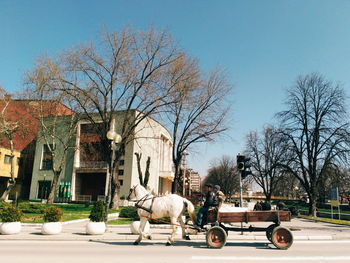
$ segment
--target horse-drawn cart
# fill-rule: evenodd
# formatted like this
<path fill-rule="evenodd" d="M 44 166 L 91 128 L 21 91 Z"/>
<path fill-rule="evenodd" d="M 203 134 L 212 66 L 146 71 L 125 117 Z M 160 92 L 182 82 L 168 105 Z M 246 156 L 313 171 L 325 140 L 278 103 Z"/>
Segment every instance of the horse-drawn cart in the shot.
<path fill-rule="evenodd" d="M 208 246 L 212 248 L 222 248 L 226 243 L 228 231 L 257 232 L 257 231 L 266 232 L 266 238 L 279 249 L 287 249 L 293 244 L 293 236 L 290 230 L 279 225 L 283 221 L 291 221 L 291 215 L 289 211 L 257 211 L 235 212 L 224 212 L 210 211 L 208 215 L 208 222 L 213 226 L 206 232 L 206 241 Z M 226 224 L 232 223 L 236 223 L 238 222 L 242 223 L 257 222 L 274 222 L 266 228 L 257 228 L 251 226 L 247 228 L 230 227 Z"/>

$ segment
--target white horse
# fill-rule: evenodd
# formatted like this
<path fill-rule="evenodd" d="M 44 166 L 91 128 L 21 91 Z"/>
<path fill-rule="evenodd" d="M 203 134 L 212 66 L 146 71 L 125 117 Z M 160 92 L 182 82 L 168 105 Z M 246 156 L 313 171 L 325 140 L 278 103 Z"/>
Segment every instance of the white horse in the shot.
<path fill-rule="evenodd" d="M 142 185 L 137 185 L 130 189 L 129 195 L 127 199 L 134 199 L 138 200 L 135 206 L 138 207 L 138 214 L 140 218 L 140 224 L 139 231 L 140 235 L 134 243 L 134 245 L 138 245 L 143 237 L 151 239 L 150 234 L 145 233 L 144 230 L 146 224 L 149 218 L 156 219 L 164 217 L 169 217 L 172 225 L 172 235 L 168 238 L 167 245 L 171 245 L 174 241 L 174 237 L 176 233 L 177 227 L 177 220 L 180 224 L 182 229 L 182 238 L 189 239 L 185 231 L 185 224 L 182 219 L 182 215 L 186 207 L 191 218 L 192 222 L 196 222 L 195 218 L 194 207 L 192 203 L 187 199 L 175 194 L 171 194 L 159 197 L 153 195 L 148 192 Z"/>

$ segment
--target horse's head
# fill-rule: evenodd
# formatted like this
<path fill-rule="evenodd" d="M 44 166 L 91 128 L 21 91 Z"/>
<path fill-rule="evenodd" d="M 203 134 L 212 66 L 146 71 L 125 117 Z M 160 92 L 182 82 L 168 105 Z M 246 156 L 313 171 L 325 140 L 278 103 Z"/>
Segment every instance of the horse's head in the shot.
<path fill-rule="evenodd" d="M 134 185 L 131 189 L 130 187 L 129 193 L 127 197 L 127 200 L 130 201 L 132 199 L 137 199 L 136 196 L 135 190 L 137 186 L 136 184 L 135 187 Z"/>

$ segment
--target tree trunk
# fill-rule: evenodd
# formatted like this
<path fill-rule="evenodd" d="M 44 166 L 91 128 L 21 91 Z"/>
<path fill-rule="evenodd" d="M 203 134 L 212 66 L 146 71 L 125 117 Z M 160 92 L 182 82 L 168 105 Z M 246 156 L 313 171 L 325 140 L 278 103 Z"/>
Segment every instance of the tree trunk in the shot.
<path fill-rule="evenodd" d="M 179 187 L 178 182 L 179 178 L 181 174 L 180 169 L 180 163 L 178 162 L 174 162 L 175 170 L 174 179 L 172 183 L 172 192 L 173 194 L 178 192 Z"/>
<path fill-rule="evenodd" d="M 271 201 L 271 193 L 267 194 L 266 195 L 266 202 L 270 203 Z"/>
<path fill-rule="evenodd" d="M 309 215 L 315 217 L 317 217 L 317 205 L 316 198 L 310 197 L 309 198 Z"/>
<path fill-rule="evenodd" d="M 149 169 L 150 167 L 151 157 L 148 156 L 146 163 L 145 177 L 144 180 L 144 186 L 147 187 L 150 175 Z"/>
<path fill-rule="evenodd" d="M 14 180 L 13 182 L 11 178 L 10 178 L 7 186 L 0 199 L 0 201 L 5 201 L 8 197 L 9 194 L 14 187 L 16 183 Z"/>
<path fill-rule="evenodd" d="M 112 194 L 110 206 L 111 209 L 118 209 L 119 207 L 119 203 L 120 197 L 119 199 L 120 193 L 120 184 L 118 187 L 117 184 L 113 183 L 112 192 Z"/>
<path fill-rule="evenodd" d="M 54 170 L 54 175 L 52 183 L 50 192 L 48 197 L 47 204 L 53 204 L 55 199 L 56 191 L 57 193 L 58 183 L 60 175 L 61 172 L 55 171 Z"/>
<path fill-rule="evenodd" d="M 16 184 L 15 176 L 14 171 L 15 162 L 14 153 L 14 148 L 13 143 L 12 136 L 9 137 L 11 156 L 11 160 L 10 173 L 10 177 L 11 177 L 8 182 L 8 184 L 0 199 L 0 201 L 6 200 L 7 199 L 9 194 Z"/>
<path fill-rule="evenodd" d="M 141 163 L 142 153 L 134 153 L 136 156 L 137 164 L 138 172 L 139 180 L 141 185 L 144 186 L 143 177 L 141 166 Z"/>

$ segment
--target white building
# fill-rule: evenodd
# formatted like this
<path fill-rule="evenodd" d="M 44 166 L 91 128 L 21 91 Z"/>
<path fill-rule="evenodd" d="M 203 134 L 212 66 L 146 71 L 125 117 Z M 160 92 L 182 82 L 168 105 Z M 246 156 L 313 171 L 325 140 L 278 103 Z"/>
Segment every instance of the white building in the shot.
<path fill-rule="evenodd" d="M 152 118 L 145 118 L 137 127 L 134 140 L 127 144 L 125 151 L 125 155 L 119 160 L 118 177 L 121 185 L 120 194 L 122 198 L 127 196 L 130 188 L 135 185 L 140 183 L 139 179 L 137 163 L 135 153 L 142 153 L 141 168 L 144 176 L 148 155 L 150 158 L 150 176 L 148 184 L 149 190 L 159 194 L 171 193 L 171 185 L 174 177 L 172 169 L 172 143 L 170 134 L 164 127 Z M 74 150 L 67 155 L 64 171 L 60 178 L 60 182 L 69 186 L 70 198 L 73 201 L 87 201 L 101 199 L 106 195 L 106 189 L 108 166 L 106 162 L 102 160 L 98 154 L 94 154 L 100 145 L 98 135 L 92 124 L 85 122 L 80 122 L 77 129 Z M 52 181 L 53 175 L 49 169 L 45 170 L 46 165 L 42 165 L 44 161 L 47 165 L 48 160 L 44 160 L 45 156 L 45 144 L 38 136 L 37 148 L 30 195 L 30 199 L 37 199 L 46 198 L 42 194 L 42 190 L 43 180 L 47 186 L 48 181 Z M 116 115 L 116 131 L 118 134 L 118 116 L 124 113 L 120 113 Z"/>

